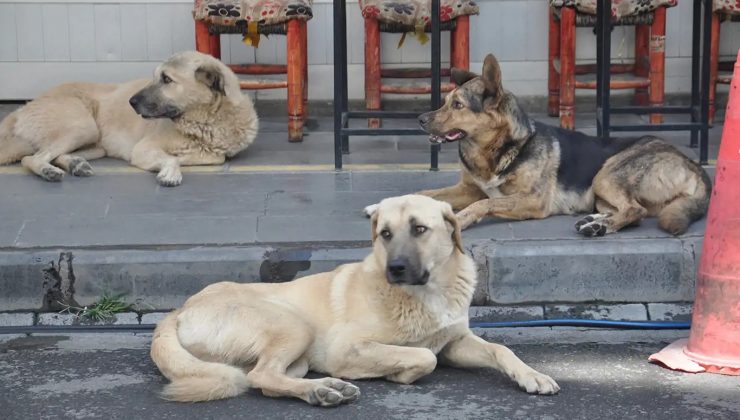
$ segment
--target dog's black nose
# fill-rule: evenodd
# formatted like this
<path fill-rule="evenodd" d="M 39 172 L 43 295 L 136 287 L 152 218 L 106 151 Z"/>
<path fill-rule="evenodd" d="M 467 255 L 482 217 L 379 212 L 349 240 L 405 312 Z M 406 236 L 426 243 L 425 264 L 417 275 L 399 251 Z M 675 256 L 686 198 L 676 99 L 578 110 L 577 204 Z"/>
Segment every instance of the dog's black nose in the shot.
<path fill-rule="evenodd" d="M 396 276 L 400 276 L 404 274 L 406 270 L 407 262 L 403 259 L 395 259 L 388 262 L 388 270 L 391 275 Z"/>
<path fill-rule="evenodd" d="M 421 126 L 425 126 L 431 121 L 433 116 L 431 112 L 422 114 L 418 117 L 418 121 Z"/>
<path fill-rule="evenodd" d="M 140 102 L 140 98 L 138 95 L 134 95 L 134 96 L 130 98 L 129 103 L 131 106 L 135 108 L 138 104 Z"/>

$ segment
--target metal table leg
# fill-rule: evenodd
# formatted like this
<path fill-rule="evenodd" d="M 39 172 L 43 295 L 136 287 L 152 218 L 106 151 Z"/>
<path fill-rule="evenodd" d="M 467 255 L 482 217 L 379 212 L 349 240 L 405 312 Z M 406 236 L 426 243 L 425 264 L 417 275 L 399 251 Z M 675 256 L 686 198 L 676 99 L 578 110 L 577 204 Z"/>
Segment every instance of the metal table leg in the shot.
<path fill-rule="evenodd" d="M 335 0 L 333 3 L 333 15 L 334 37 L 333 41 L 334 69 L 334 141 L 335 169 L 342 170 L 342 156 L 344 140 L 343 129 L 347 123 L 344 120 L 344 115 L 347 110 L 348 97 L 345 97 L 347 81 L 346 77 L 347 73 L 346 25 L 346 4 L 345 0 Z"/>
<path fill-rule="evenodd" d="M 375 117 L 390 118 L 416 118 L 419 114 L 406 112 L 378 111 L 366 111 L 352 112 L 348 110 L 347 42 L 346 21 L 346 0 L 336 0 L 333 2 L 334 56 L 334 154 L 336 170 L 342 170 L 342 155 L 349 152 L 348 139 L 350 135 L 419 135 L 424 133 L 420 128 L 388 129 L 370 129 L 348 128 L 349 120 L 353 118 L 371 118 Z M 431 29 L 432 49 L 431 106 L 434 111 L 440 107 L 441 89 L 441 60 L 440 53 L 441 49 L 440 38 L 440 0 L 432 0 L 432 10 Z M 430 170 L 438 170 L 438 153 L 440 149 L 440 145 L 431 145 Z"/>
<path fill-rule="evenodd" d="M 609 102 L 610 82 L 610 66 L 611 0 L 597 0 L 597 129 L 599 136 L 608 137 L 612 131 L 689 131 L 691 135 L 690 145 L 694 147 L 699 146 L 699 159 L 701 164 L 706 164 L 708 156 L 708 128 L 709 56 L 711 29 L 712 0 L 694 0 L 693 9 L 691 102 L 689 106 L 673 106 L 651 107 L 638 106 L 624 107 L 611 107 Z M 687 123 L 641 124 L 623 125 L 611 125 L 610 113 L 624 113 L 647 114 L 656 113 L 689 114 L 691 122 Z"/>

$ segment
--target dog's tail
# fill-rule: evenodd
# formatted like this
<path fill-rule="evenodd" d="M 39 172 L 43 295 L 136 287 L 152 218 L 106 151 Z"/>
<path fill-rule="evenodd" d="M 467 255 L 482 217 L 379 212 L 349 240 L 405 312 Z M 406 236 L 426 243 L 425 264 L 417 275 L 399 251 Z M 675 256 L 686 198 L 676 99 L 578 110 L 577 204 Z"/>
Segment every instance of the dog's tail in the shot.
<path fill-rule="evenodd" d="M 659 226 L 665 231 L 674 235 L 680 235 L 686 232 L 690 224 L 704 216 L 708 209 L 712 186 L 711 180 L 706 172 L 700 167 L 698 167 L 700 176 L 699 184 L 693 194 L 689 194 L 678 197 L 665 206 L 658 215 Z"/>
<path fill-rule="evenodd" d="M 244 371 L 236 367 L 221 363 L 207 362 L 199 359 L 186 350 L 180 343 L 177 332 L 177 317 L 178 311 L 174 311 L 158 324 L 153 337 L 151 351 L 151 357 L 163 375 L 172 382 L 166 386 L 160 396 L 166 400 L 186 402 L 192 402 L 222 399 L 239 395 L 249 388 L 247 377 Z"/>

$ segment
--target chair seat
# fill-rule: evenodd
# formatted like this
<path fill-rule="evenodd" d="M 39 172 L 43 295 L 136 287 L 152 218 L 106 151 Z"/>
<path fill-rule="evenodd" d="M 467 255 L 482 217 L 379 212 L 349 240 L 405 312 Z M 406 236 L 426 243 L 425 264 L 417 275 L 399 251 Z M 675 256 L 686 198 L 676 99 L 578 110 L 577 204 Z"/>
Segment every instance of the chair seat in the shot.
<path fill-rule="evenodd" d="M 740 0 L 713 0 L 713 12 L 720 12 L 727 15 L 731 15 L 734 17 L 740 16 Z"/>
<path fill-rule="evenodd" d="M 401 25 L 415 27 L 422 24 L 427 25 L 431 25 L 431 0 L 360 0 L 359 2 L 362 12 L 363 17 L 368 18 L 374 18 L 384 23 Z M 440 0 L 440 21 L 445 22 L 453 20 L 459 16 L 468 15 L 477 15 L 480 9 L 474 0 Z"/>
<path fill-rule="evenodd" d="M 677 5 L 678 0 L 612 0 L 611 5 L 612 8 L 611 13 L 612 17 L 619 19 L 625 17 L 638 15 L 653 11 L 660 7 L 673 7 Z M 595 15 L 596 13 L 597 0 L 549 0 L 551 6 L 555 8 L 568 7 L 575 7 L 578 12 L 586 14 Z"/>
<path fill-rule="evenodd" d="M 292 19 L 310 20 L 313 16 L 312 7 L 313 0 L 195 0 L 193 14 L 194 20 L 202 20 L 214 24 L 224 26 L 232 26 L 240 22 L 256 22 L 262 25 L 274 25 L 284 23 Z"/>

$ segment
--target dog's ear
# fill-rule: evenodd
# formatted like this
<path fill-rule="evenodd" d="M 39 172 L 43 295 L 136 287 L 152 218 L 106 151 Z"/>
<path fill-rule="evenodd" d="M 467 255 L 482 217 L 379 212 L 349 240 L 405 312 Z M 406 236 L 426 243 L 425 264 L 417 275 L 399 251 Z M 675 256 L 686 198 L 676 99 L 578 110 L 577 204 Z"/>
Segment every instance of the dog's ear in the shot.
<path fill-rule="evenodd" d="M 378 235 L 377 231 L 378 219 L 379 211 L 380 210 L 376 209 L 372 213 L 370 217 L 371 219 L 371 235 L 373 244 L 376 240 Z"/>
<path fill-rule="evenodd" d="M 461 229 L 457 218 L 452 208 L 448 203 L 444 203 L 442 213 L 443 211 L 443 217 L 446 223 L 450 224 L 453 230 L 451 236 L 455 246 L 461 253 L 465 253 L 463 246 L 461 235 Z"/>
<path fill-rule="evenodd" d="M 498 62 L 494 55 L 488 54 L 484 61 L 482 76 L 484 83 L 486 96 L 490 96 L 495 97 L 501 92 L 502 88 L 501 70 Z"/>
<path fill-rule="evenodd" d="M 195 79 L 209 87 L 213 91 L 221 94 L 225 94 L 225 79 L 220 69 L 216 66 L 212 64 L 203 64 L 195 70 Z"/>
<path fill-rule="evenodd" d="M 451 68 L 451 77 L 454 82 L 457 86 L 461 86 L 470 80 L 478 76 L 476 74 L 466 70 L 455 68 Z"/>

